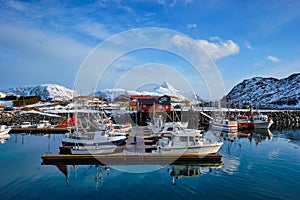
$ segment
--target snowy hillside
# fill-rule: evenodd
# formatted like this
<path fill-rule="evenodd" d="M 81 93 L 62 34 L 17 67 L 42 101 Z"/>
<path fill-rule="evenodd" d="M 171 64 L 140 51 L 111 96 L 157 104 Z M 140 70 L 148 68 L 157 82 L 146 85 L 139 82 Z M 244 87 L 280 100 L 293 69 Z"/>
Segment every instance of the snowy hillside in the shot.
<path fill-rule="evenodd" d="M 124 94 L 131 95 L 144 95 L 161 96 L 166 95 L 175 97 L 180 101 L 185 101 L 196 102 L 201 100 L 200 98 L 193 94 L 184 94 L 167 82 L 165 82 L 162 84 L 157 86 L 152 89 L 135 91 L 122 89 L 118 88 L 112 89 L 106 89 L 98 91 L 98 92 L 94 95 L 103 97 L 111 101 L 112 100 L 119 96 Z"/>
<path fill-rule="evenodd" d="M 54 99 L 52 100 L 69 100 L 73 98 L 73 90 L 71 90 L 63 86 L 58 85 L 54 84 L 41 84 L 43 85 L 31 86 L 27 86 L 15 88 L 11 88 L 3 90 L 1 90 L 2 92 L 10 94 L 16 94 L 22 96 L 41 96 L 41 98 L 45 100 L 45 99 L 49 97 Z"/>
<path fill-rule="evenodd" d="M 254 78 L 245 80 L 237 85 L 229 92 L 227 96 L 227 100 L 230 106 L 238 107 L 239 106 L 251 105 L 250 104 L 254 107 L 265 108 L 300 108 L 300 73 L 298 73 L 289 76 L 289 77 L 281 79 L 256 77 Z"/>

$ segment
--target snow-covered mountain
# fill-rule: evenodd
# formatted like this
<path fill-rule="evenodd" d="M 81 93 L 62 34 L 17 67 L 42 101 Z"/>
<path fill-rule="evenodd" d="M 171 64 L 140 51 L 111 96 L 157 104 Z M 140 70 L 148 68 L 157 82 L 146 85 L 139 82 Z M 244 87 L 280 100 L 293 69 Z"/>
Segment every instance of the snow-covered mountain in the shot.
<path fill-rule="evenodd" d="M 162 84 L 157 86 L 152 89 L 135 91 L 131 90 L 127 90 L 118 88 L 112 89 L 106 89 L 98 91 L 98 92 L 94 95 L 103 97 L 110 101 L 120 96 L 125 94 L 130 95 L 144 95 L 161 96 L 166 95 L 171 96 L 176 98 L 180 101 L 188 101 L 192 102 L 201 101 L 203 100 L 196 95 L 191 93 L 183 93 L 167 82 L 165 82 Z"/>
<path fill-rule="evenodd" d="M 300 108 L 300 73 L 296 73 L 298 74 L 293 74 L 286 78 L 281 79 L 271 78 L 253 77 L 255 78 L 245 80 L 237 85 L 228 93 L 227 98 L 228 103 L 230 106 L 241 107 L 247 105 L 252 105 L 253 107 L 264 108 Z"/>
<path fill-rule="evenodd" d="M 62 100 L 60 101 L 68 100 L 72 99 L 74 91 L 63 86 L 62 86 L 55 84 L 41 84 L 43 85 L 31 86 L 25 86 L 16 88 L 12 88 L 6 89 L 1 91 L 8 94 L 9 95 L 17 95 L 15 94 L 22 96 L 41 96 L 41 98 L 45 100 L 47 98 L 53 98 L 53 100 Z"/>

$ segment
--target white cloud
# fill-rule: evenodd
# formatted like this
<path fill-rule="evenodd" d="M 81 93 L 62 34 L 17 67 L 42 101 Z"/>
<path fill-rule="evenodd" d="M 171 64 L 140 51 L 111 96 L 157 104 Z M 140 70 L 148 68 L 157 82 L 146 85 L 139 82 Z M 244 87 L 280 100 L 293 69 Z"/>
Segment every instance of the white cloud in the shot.
<path fill-rule="evenodd" d="M 77 29 L 81 32 L 87 35 L 94 37 L 98 39 L 104 40 L 113 35 L 104 25 L 95 22 L 91 22 L 87 21 L 84 23 L 79 23 L 81 24 L 77 25 Z"/>
<path fill-rule="evenodd" d="M 218 37 L 215 36 L 210 38 L 210 41 L 204 40 L 197 40 L 201 46 L 213 60 L 217 60 L 222 58 L 225 57 L 239 53 L 240 49 L 239 45 L 235 43 L 231 40 L 224 41 Z"/>
<path fill-rule="evenodd" d="M 244 44 L 247 49 L 253 50 L 253 48 L 250 42 L 246 41 L 245 44 Z"/>
<path fill-rule="evenodd" d="M 279 58 L 274 56 L 269 55 L 265 58 L 268 60 L 274 63 L 277 63 L 281 61 Z"/>
<path fill-rule="evenodd" d="M 196 28 L 197 26 L 197 24 L 188 24 L 187 27 L 189 29 Z"/>

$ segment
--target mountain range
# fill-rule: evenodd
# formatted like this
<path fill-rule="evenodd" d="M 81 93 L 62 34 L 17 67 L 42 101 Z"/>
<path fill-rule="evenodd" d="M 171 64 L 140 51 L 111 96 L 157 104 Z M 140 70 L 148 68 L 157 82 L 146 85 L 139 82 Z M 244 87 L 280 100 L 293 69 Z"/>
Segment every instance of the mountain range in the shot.
<path fill-rule="evenodd" d="M 289 77 L 280 79 L 274 78 L 255 77 L 250 79 L 246 79 L 236 85 L 226 96 L 227 103 L 230 107 L 241 108 L 250 105 L 255 108 L 293 109 L 300 108 L 300 73 L 296 73 L 289 76 Z M 147 95 L 158 96 L 167 95 L 176 97 L 178 101 L 188 101 L 194 104 L 204 101 L 194 93 L 190 92 L 182 92 L 177 89 L 168 82 L 165 82 L 160 85 L 155 86 L 143 90 L 135 91 L 118 88 L 101 90 L 96 92 L 94 96 L 100 96 L 105 98 L 110 101 L 112 101 L 122 95 Z M 15 95 L 15 94 L 27 96 L 41 96 L 42 99 L 51 98 L 55 100 L 70 100 L 76 92 L 63 86 L 52 84 L 41 84 L 43 85 L 31 86 L 26 86 L 22 87 L 5 89 L 0 91 L 9 95 Z"/>
<path fill-rule="evenodd" d="M 286 78 L 278 79 L 274 78 L 270 78 L 256 77 L 249 79 L 247 79 L 238 84 L 230 91 L 226 97 L 228 102 L 229 106 L 234 107 L 243 107 L 247 105 L 252 105 L 252 107 L 263 108 L 274 108 L 278 109 L 291 108 L 300 108 L 300 73 L 295 73 Z"/>
<path fill-rule="evenodd" d="M 44 100 L 48 98 L 52 98 L 53 100 L 64 101 L 69 100 L 73 98 L 74 91 L 63 86 L 55 84 L 41 84 L 43 85 L 29 86 L 24 86 L 16 88 L 10 88 L 2 90 L 0 91 L 7 95 L 11 95 L 30 96 L 39 96 Z"/>
<path fill-rule="evenodd" d="M 160 85 L 155 86 L 151 89 L 134 91 L 132 90 L 120 89 L 122 88 L 107 89 L 101 90 L 95 93 L 95 96 L 100 96 L 105 98 L 110 101 L 114 101 L 113 100 L 121 95 L 142 95 L 161 96 L 166 95 L 174 97 L 179 101 L 198 102 L 203 102 L 203 100 L 199 97 L 191 92 L 186 92 L 184 93 L 177 89 L 168 82 L 165 82 Z"/>
<path fill-rule="evenodd" d="M 167 95 L 172 96 L 178 99 L 178 101 L 183 101 L 198 102 L 203 100 L 196 95 L 191 93 L 183 93 L 167 82 L 165 82 L 162 84 L 157 86 L 152 89 L 141 91 L 137 91 L 122 89 L 120 88 L 106 89 L 98 91 L 93 95 L 103 97 L 110 101 L 112 101 L 118 97 L 125 94 L 128 95 L 145 95 L 158 96 Z M 1 92 L 6 93 L 6 95 L 34 96 L 40 96 L 44 100 L 48 98 L 52 98 L 55 100 L 70 100 L 73 98 L 73 94 L 77 93 L 72 90 L 67 88 L 56 84 L 41 84 L 43 85 L 31 86 L 25 86 L 16 88 L 12 88 L 0 90 Z M 94 94 L 90 94 L 91 96 Z"/>

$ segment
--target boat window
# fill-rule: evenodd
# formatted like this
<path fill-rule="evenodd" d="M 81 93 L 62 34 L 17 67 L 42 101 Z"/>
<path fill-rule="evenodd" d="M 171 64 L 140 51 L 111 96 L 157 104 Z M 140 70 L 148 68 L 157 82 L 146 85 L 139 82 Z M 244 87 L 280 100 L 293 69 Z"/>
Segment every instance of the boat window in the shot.
<path fill-rule="evenodd" d="M 173 131 L 173 127 L 170 127 L 166 130 L 169 131 Z"/>
<path fill-rule="evenodd" d="M 180 141 L 187 141 L 187 137 L 180 137 Z"/>

